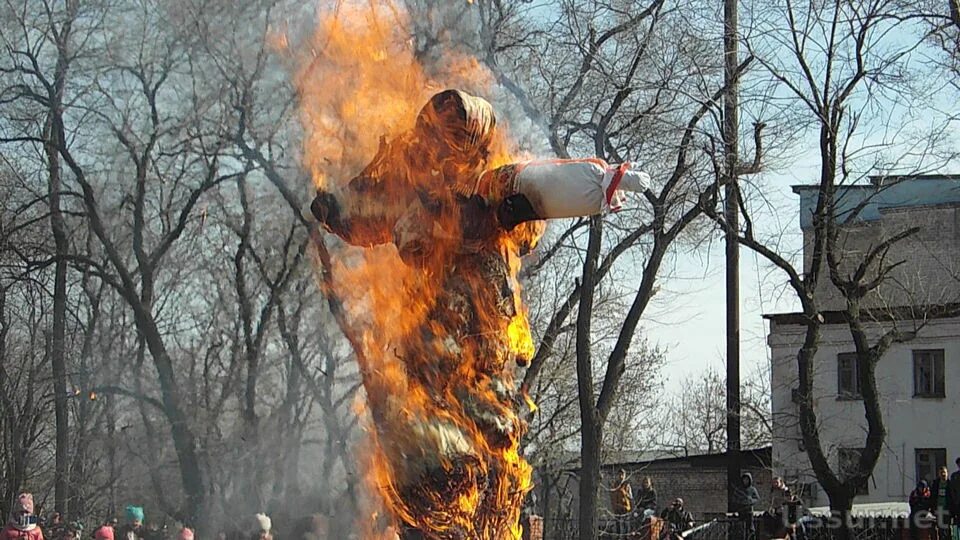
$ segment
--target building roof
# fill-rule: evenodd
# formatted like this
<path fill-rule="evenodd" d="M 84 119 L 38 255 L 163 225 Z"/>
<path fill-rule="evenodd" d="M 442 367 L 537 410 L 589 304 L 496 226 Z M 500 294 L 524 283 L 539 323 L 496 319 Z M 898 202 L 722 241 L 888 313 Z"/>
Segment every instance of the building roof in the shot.
<path fill-rule="evenodd" d="M 672 464 L 695 468 L 709 468 L 725 466 L 726 460 L 726 453 L 712 453 L 694 454 L 683 456 L 677 455 L 675 450 L 661 450 L 643 451 L 624 451 L 607 458 L 601 466 L 602 471 L 614 471 L 620 468 L 635 470 L 653 465 L 668 465 Z M 770 468 L 772 456 L 772 446 L 767 446 L 762 448 L 741 450 L 741 463 L 745 466 L 757 468 Z M 570 458 L 562 461 L 564 470 L 572 472 L 578 470 L 580 466 L 579 454 L 571 454 Z"/>
<path fill-rule="evenodd" d="M 960 202 L 960 174 L 930 174 L 928 175 L 894 175 L 870 177 L 867 183 L 838 186 L 836 193 L 838 218 L 842 219 L 863 204 L 854 221 L 859 222 L 879 221 L 883 210 L 933 206 Z M 802 230 L 812 227 L 812 218 L 819 196 L 819 184 L 793 185 L 792 190 L 800 196 L 800 224 Z"/>
<path fill-rule="evenodd" d="M 861 311 L 861 320 L 868 321 L 887 322 L 895 320 L 922 320 L 950 318 L 960 316 L 960 303 L 950 303 L 930 306 L 901 306 L 867 309 Z M 763 318 L 780 325 L 806 325 L 808 318 L 803 312 L 764 314 Z M 846 324 L 848 320 L 846 312 L 838 310 L 820 312 L 822 319 L 821 324 Z"/>
<path fill-rule="evenodd" d="M 636 469 L 648 467 L 652 465 L 681 465 L 693 468 L 713 468 L 726 466 L 727 457 L 726 453 L 712 453 L 705 454 L 682 456 L 672 456 L 646 460 L 614 462 L 610 460 L 600 468 L 607 470 L 622 468 Z M 745 467 L 768 468 L 771 463 L 772 451 L 770 445 L 762 448 L 741 450 L 740 455 L 740 461 Z"/>
<path fill-rule="evenodd" d="M 867 176 L 869 184 L 853 184 L 842 186 L 839 189 L 865 189 L 872 190 L 880 186 L 890 186 L 897 183 L 911 181 L 937 181 L 960 182 L 960 174 L 920 174 L 916 175 L 881 175 Z M 819 190 L 819 184 L 797 184 L 790 186 L 794 193 L 799 193 L 805 190 Z"/>
<path fill-rule="evenodd" d="M 878 186 L 886 184 L 888 185 L 904 181 L 922 180 L 947 181 L 960 181 L 960 174 L 916 174 L 912 175 L 876 175 L 867 177 L 871 184 Z"/>

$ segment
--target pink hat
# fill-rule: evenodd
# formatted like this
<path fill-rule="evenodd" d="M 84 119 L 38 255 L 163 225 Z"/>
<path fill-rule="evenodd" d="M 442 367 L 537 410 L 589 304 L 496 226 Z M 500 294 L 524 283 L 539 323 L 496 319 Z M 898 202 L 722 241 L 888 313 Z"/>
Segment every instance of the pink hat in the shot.
<path fill-rule="evenodd" d="M 28 514 L 34 514 L 34 503 L 32 494 L 28 493 L 20 493 L 18 497 L 13 509 L 14 513 L 24 512 Z"/>
<path fill-rule="evenodd" d="M 185 527 L 181 529 L 178 538 L 180 540 L 194 540 L 194 533 L 192 529 Z"/>
<path fill-rule="evenodd" d="M 94 534 L 96 540 L 114 540 L 114 528 L 108 525 L 103 525 L 95 531 L 95 536 Z"/>

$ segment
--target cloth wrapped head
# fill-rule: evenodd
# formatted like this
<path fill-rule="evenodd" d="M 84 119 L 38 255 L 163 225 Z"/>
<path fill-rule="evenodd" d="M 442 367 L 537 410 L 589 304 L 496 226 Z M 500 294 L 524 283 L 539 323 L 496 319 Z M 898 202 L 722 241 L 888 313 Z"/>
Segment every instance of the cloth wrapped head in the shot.
<path fill-rule="evenodd" d="M 471 158 L 485 158 L 493 137 L 496 121 L 491 104 L 483 99 L 459 90 L 451 89 L 435 94 L 421 110 L 417 117 L 415 133 L 422 142 L 441 149 L 439 159 L 452 157 L 464 161 L 471 161 Z"/>
<path fill-rule="evenodd" d="M 413 147 L 414 153 L 423 158 L 429 174 L 420 177 L 421 189 L 434 190 L 451 190 L 468 196 L 475 188 L 477 178 L 486 167 L 495 133 L 496 121 L 492 106 L 485 100 L 458 90 L 447 90 L 434 95 L 420 111 L 413 131 L 416 142 Z M 435 179 L 441 179 L 440 184 L 434 184 Z"/>

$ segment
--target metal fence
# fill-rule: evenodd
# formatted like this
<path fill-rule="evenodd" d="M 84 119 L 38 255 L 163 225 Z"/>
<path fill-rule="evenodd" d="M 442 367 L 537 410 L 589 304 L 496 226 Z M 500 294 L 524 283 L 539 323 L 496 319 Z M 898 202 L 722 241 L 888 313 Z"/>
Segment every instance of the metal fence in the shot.
<path fill-rule="evenodd" d="M 598 537 L 603 540 L 656 540 L 661 537 L 667 538 L 664 534 L 665 523 L 660 521 L 651 526 L 650 522 L 644 520 L 642 514 L 633 514 L 618 516 L 602 510 L 598 518 Z M 544 521 L 544 540 L 575 540 L 579 538 L 577 521 L 573 519 L 550 519 Z"/>
<path fill-rule="evenodd" d="M 699 525 L 681 534 L 682 540 L 767 540 L 772 537 L 760 516 L 754 519 L 752 532 L 745 522 L 735 518 L 718 518 Z M 851 529 L 852 540 L 937 540 L 936 530 L 917 531 L 916 536 L 911 535 L 904 521 L 898 518 L 872 518 L 855 521 Z M 644 522 L 633 519 L 620 519 L 616 516 L 605 515 L 600 517 L 599 538 L 606 540 L 668 540 L 675 537 L 665 530 L 650 530 Z M 799 523 L 794 536 L 795 540 L 840 540 L 840 530 L 817 518 L 806 517 Z M 553 519 L 544 521 L 544 540 L 578 540 L 577 523 L 574 519 Z"/>
<path fill-rule="evenodd" d="M 741 538 L 745 540 L 765 540 L 771 537 L 768 526 L 763 523 L 763 518 L 758 517 L 754 519 L 752 532 L 743 523 L 735 519 L 718 519 L 683 533 L 683 540 L 727 540 Z M 899 518 L 882 517 L 882 518 L 855 519 L 850 530 L 852 540 L 910 540 L 911 536 L 905 521 Z M 820 518 L 805 517 L 797 524 L 794 534 L 795 540 L 839 540 L 841 530 L 836 526 L 831 526 Z M 916 540 L 936 540 L 936 535 L 934 530 L 917 531 Z"/>

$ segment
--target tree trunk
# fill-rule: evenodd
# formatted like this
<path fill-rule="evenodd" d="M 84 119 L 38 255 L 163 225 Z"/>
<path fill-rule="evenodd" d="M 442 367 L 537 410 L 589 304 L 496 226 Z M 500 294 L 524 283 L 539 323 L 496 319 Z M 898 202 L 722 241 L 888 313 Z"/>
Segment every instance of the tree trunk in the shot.
<path fill-rule="evenodd" d="M 109 504 L 107 508 L 107 514 L 112 515 L 116 514 L 118 507 L 118 480 L 120 476 L 117 455 L 117 448 L 119 444 L 117 433 L 117 418 L 114 400 L 113 396 L 106 396 L 106 409 L 105 413 L 106 419 L 107 443 L 106 447 L 107 457 L 107 467 L 109 483 Z"/>
<path fill-rule="evenodd" d="M 831 517 L 834 522 L 830 524 L 837 532 L 836 540 L 853 540 L 853 536 L 851 528 L 851 513 L 853 502 L 853 496 L 848 489 L 843 489 L 827 493 L 830 503 Z"/>
<path fill-rule="evenodd" d="M 187 416 L 184 412 L 174 374 L 174 367 L 155 322 L 145 306 L 138 303 L 133 306 L 138 329 L 142 333 L 155 365 L 159 380 L 164 413 L 169 422 L 175 450 L 178 458 L 181 480 L 185 496 L 182 517 L 187 523 L 199 525 L 203 523 L 200 519 L 203 515 L 205 502 L 204 479 L 195 443 L 196 439 L 190 427 Z"/>
<path fill-rule="evenodd" d="M 581 460 L 579 488 L 579 540 L 595 540 L 598 534 L 597 497 L 600 481 L 600 449 L 602 438 L 602 426 L 595 402 L 593 384 L 591 353 L 591 322 L 597 262 L 601 245 L 602 231 L 602 219 L 598 216 L 594 216 L 591 221 L 587 254 L 583 266 L 580 302 L 578 310 L 576 342 L 578 393 L 581 422 Z"/>
<path fill-rule="evenodd" d="M 595 540 L 598 536 L 599 527 L 598 516 L 598 494 L 600 489 L 601 479 L 600 471 L 601 465 L 601 457 L 600 452 L 601 440 L 600 429 L 596 422 L 583 420 L 582 424 L 581 443 L 581 463 L 579 483 L 579 540 Z"/>
<path fill-rule="evenodd" d="M 56 121 L 61 118 L 63 97 L 69 63 L 68 48 L 72 21 L 77 9 L 77 2 L 67 2 L 67 18 L 56 35 L 57 59 L 52 87 L 48 87 L 46 120 L 43 129 L 44 149 L 48 170 L 48 191 L 51 227 L 55 246 L 53 313 L 50 353 L 53 380 L 55 415 L 55 510 L 66 516 L 68 495 L 69 443 L 69 421 L 68 416 L 65 348 L 67 256 L 69 248 L 65 222 L 61 208 L 60 193 L 62 189 L 59 148 L 64 141 L 60 140 L 61 132 L 53 127 Z"/>
<path fill-rule="evenodd" d="M 45 147 L 48 169 L 48 190 L 51 227 L 55 245 L 55 275 L 53 297 L 53 315 L 50 354 L 53 379 L 55 416 L 55 510 L 66 516 L 67 511 L 69 462 L 69 424 L 67 402 L 67 387 L 65 339 L 66 325 L 67 293 L 66 281 L 67 275 L 67 262 L 66 258 L 69 249 L 65 223 L 60 207 L 61 173 L 58 151 L 58 143 L 49 139 L 56 134 L 48 125 L 46 130 L 48 135 Z"/>

